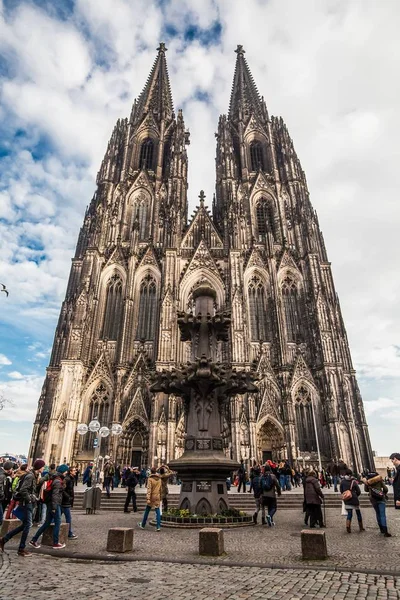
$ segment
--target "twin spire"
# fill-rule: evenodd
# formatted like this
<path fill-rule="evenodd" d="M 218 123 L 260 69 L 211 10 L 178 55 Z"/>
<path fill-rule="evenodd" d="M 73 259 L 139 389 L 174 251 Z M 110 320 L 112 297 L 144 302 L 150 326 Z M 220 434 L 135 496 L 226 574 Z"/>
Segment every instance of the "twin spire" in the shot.
<path fill-rule="evenodd" d="M 158 53 L 144 88 L 134 107 L 133 117 L 136 122 L 141 120 L 147 113 L 151 112 L 155 118 L 169 120 L 174 118 L 173 103 L 167 65 L 165 54 L 167 50 L 165 43 L 161 42 L 157 50 Z M 244 55 L 245 51 L 242 45 L 238 45 L 236 50 L 237 56 L 229 108 L 229 117 L 232 121 L 247 120 L 252 114 L 262 121 L 267 116 L 263 101 L 260 96 Z"/>
<path fill-rule="evenodd" d="M 146 114 L 150 112 L 161 121 L 162 118 L 169 120 L 174 119 L 174 114 L 173 103 L 169 79 L 167 64 L 165 54 L 167 50 L 165 43 L 161 42 L 157 50 L 158 54 L 144 88 L 137 101 L 134 113 L 134 117 L 135 121 L 140 121 Z"/>

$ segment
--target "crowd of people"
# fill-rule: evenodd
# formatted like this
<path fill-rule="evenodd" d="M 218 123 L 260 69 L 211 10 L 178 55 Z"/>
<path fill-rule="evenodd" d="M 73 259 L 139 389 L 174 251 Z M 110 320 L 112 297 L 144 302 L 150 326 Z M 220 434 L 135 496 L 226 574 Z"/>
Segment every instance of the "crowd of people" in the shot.
<path fill-rule="evenodd" d="M 303 500 L 304 523 L 311 528 L 326 526 L 322 511 L 324 499 L 323 488 L 332 486 L 342 496 L 342 513 L 346 518 L 346 532 L 351 533 L 352 519 L 355 511 L 360 533 L 365 530 L 360 505 L 361 485 L 365 489 L 375 513 L 380 532 L 386 537 L 391 537 L 387 527 L 386 508 L 388 497 L 388 485 L 393 485 L 394 508 L 400 509 L 400 453 L 393 453 L 390 458 L 393 464 L 384 478 L 375 471 L 356 474 L 341 461 L 324 470 L 292 468 L 287 460 L 277 464 L 269 460 L 263 465 L 254 463 L 248 474 L 243 460 L 238 470 L 231 478 L 238 487 L 238 492 L 246 492 L 246 484 L 250 484 L 248 491 L 254 495 L 255 503 L 254 524 L 258 524 L 258 516 L 261 510 L 261 523 L 270 527 L 275 525 L 274 517 L 277 511 L 277 497 L 294 487 L 303 488 Z M 18 518 L 22 523 L 0 538 L 0 551 L 4 551 L 5 544 L 17 534 L 22 533 L 17 554 L 25 558 L 32 555 L 25 547 L 39 548 L 41 535 L 53 524 L 53 549 L 60 549 L 66 547 L 59 539 L 62 516 L 68 525 L 68 538 L 73 540 L 77 538 L 73 530 L 71 509 L 74 502 L 74 489 L 78 482 L 79 472 L 77 468 L 66 464 L 59 465 L 51 464 L 47 468 L 43 459 L 36 459 L 30 469 L 27 464 L 16 464 L 9 460 L 0 462 L 0 526 L 5 519 Z M 168 484 L 170 480 L 177 481 L 177 475 L 164 464 L 158 468 L 142 469 L 127 466 L 122 469 L 109 460 L 101 472 L 93 473 L 93 462 L 83 471 L 82 482 L 91 487 L 94 476 L 97 483 L 102 481 L 106 494 L 110 496 L 112 489 L 120 485 L 127 490 L 124 510 L 127 514 L 132 503 L 133 512 L 137 512 L 136 487 L 146 485 L 146 507 L 139 527 L 144 530 L 151 510 L 155 511 L 157 532 L 161 527 L 161 510 L 168 511 Z M 30 531 L 34 523 L 38 528 L 28 543 Z"/>
<path fill-rule="evenodd" d="M 375 514 L 379 529 L 385 537 L 392 537 L 388 530 L 386 515 L 386 506 L 388 499 L 388 484 L 393 485 L 394 507 L 400 510 L 400 453 L 393 453 L 390 458 L 393 464 L 393 469 L 387 468 L 387 477 L 383 477 L 376 472 L 367 470 L 361 474 L 353 473 L 342 460 L 325 469 L 317 470 L 313 468 L 293 469 L 287 460 L 277 464 L 268 459 L 264 465 L 254 462 L 248 474 L 243 459 L 237 472 L 233 474 L 234 485 L 237 485 L 237 491 L 246 493 L 246 486 L 250 483 L 248 492 L 253 493 L 255 501 L 255 511 L 253 515 L 254 524 L 258 523 L 258 515 L 261 509 L 261 523 L 271 527 L 275 525 L 274 519 L 277 509 L 277 496 L 281 495 L 282 491 L 289 491 L 294 487 L 303 488 L 303 501 L 304 523 L 312 528 L 318 527 L 322 528 L 326 526 L 322 511 L 324 499 L 323 488 L 334 486 L 334 492 L 341 493 L 342 503 L 342 513 L 346 518 L 346 531 L 351 534 L 351 527 L 354 510 L 356 514 L 360 532 L 365 531 L 360 506 L 359 497 L 361 493 L 360 485 L 364 486 Z"/>
<path fill-rule="evenodd" d="M 37 529 L 28 544 L 33 548 L 40 548 L 39 540 L 43 533 L 53 524 L 53 549 L 62 549 L 66 545 L 59 541 L 61 523 L 63 515 L 68 526 L 68 538 L 73 540 L 78 538 L 73 531 L 71 510 L 74 501 L 75 469 L 65 464 L 57 466 L 53 463 L 47 468 L 43 459 L 36 459 L 30 469 L 26 463 L 19 465 L 7 460 L 0 465 L 0 524 L 4 517 L 8 519 L 17 518 L 22 524 L 8 532 L 5 536 L 0 538 L 0 551 L 4 551 L 5 544 L 17 534 L 22 533 L 18 549 L 18 555 L 25 557 L 31 556 L 31 552 L 26 550 L 27 542 L 32 526 L 36 525 Z"/>

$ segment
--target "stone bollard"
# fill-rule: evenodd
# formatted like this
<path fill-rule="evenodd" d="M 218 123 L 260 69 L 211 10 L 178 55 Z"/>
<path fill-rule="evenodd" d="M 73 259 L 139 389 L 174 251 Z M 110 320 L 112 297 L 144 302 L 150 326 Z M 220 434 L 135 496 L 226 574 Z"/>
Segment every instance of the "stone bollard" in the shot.
<path fill-rule="evenodd" d="M 224 552 L 224 545 L 223 530 L 215 528 L 202 528 L 199 533 L 199 555 L 217 556 L 221 556 Z"/>
<path fill-rule="evenodd" d="M 301 533 L 302 559 L 307 560 L 322 560 L 328 557 L 326 540 L 325 531 L 317 530 L 302 530 Z"/>
<path fill-rule="evenodd" d="M 3 537 L 9 532 L 21 525 L 22 523 L 20 520 L 16 519 L 4 519 L 0 530 L 0 537 Z"/>
<path fill-rule="evenodd" d="M 108 552 L 120 552 L 118 553 L 131 552 L 133 549 L 133 538 L 134 532 L 133 528 L 125 528 L 121 527 L 119 528 L 112 528 L 108 530 L 107 549 Z"/>
<path fill-rule="evenodd" d="M 42 545 L 47 546 L 53 546 L 53 539 L 54 523 L 47 528 L 43 534 L 42 541 Z M 60 527 L 59 539 L 59 543 L 66 544 L 68 539 L 69 524 L 63 522 Z"/>

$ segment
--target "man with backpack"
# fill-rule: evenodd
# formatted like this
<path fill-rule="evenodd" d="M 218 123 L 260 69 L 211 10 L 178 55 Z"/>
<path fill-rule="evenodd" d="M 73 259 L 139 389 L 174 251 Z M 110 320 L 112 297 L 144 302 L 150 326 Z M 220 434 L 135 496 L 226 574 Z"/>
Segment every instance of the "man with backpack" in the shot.
<path fill-rule="evenodd" d="M 267 522 L 270 527 L 275 525 L 273 518 L 277 510 L 276 492 L 280 497 L 281 493 L 281 488 L 277 478 L 272 472 L 271 466 L 267 465 L 264 468 L 264 473 L 261 479 L 262 501 L 262 506 L 267 508 Z M 262 524 L 265 524 L 265 518 L 262 516 Z"/>
<path fill-rule="evenodd" d="M 265 524 L 265 507 L 262 503 L 262 492 L 261 483 L 262 477 L 260 468 L 255 466 L 253 469 L 253 474 L 252 485 L 256 506 L 256 510 L 253 515 L 253 520 L 254 524 L 257 524 L 258 516 L 260 509 L 262 510 L 262 523 Z"/>
<path fill-rule="evenodd" d="M 33 554 L 25 550 L 26 542 L 32 523 L 32 519 L 33 507 L 36 501 L 36 496 L 35 494 L 40 473 L 43 471 L 45 464 L 44 460 L 38 459 L 33 463 L 33 470 L 28 472 L 20 478 L 16 489 L 13 496 L 14 500 L 18 501 L 19 505 L 22 510 L 22 514 L 21 518 L 22 524 L 8 533 L 2 538 L 0 538 L 0 550 L 4 551 L 5 544 L 13 537 L 21 532 L 22 534 L 18 550 L 18 555 L 22 557 L 29 557 Z"/>
<path fill-rule="evenodd" d="M 38 539 L 51 524 L 54 519 L 53 542 L 53 549 L 62 549 L 66 545 L 59 542 L 59 535 L 61 523 L 61 507 L 63 492 L 63 475 L 57 471 L 49 473 L 49 479 L 43 483 L 41 490 L 41 497 L 46 507 L 46 519 L 43 525 L 38 530 L 32 539 L 28 544 L 34 548 L 40 548 L 40 544 L 38 543 Z"/>

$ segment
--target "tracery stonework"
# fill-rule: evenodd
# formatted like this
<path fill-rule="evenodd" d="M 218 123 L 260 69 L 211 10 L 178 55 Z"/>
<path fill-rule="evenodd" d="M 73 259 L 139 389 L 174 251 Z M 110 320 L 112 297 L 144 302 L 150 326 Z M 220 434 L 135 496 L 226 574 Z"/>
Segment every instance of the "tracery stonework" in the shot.
<path fill-rule="evenodd" d="M 220 418 L 225 454 L 234 459 L 295 459 L 307 453 L 315 460 L 315 421 L 323 462 L 342 459 L 358 470 L 374 465 L 367 426 L 322 233 L 309 198 L 306 179 L 283 118 L 270 117 L 249 70 L 242 46 L 238 46 L 229 113 L 220 117 L 217 131 L 216 194 L 210 214 L 203 193 L 192 220 L 188 223 L 187 179 L 188 161 L 185 147 L 190 141 L 181 110 L 174 112 L 164 44 L 160 46 L 148 80 L 128 119 L 118 119 L 97 177 L 97 189 L 84 217 L 33 430 L 30 456 L 56 461 L 85 462 L 94 456 L 90 442 L 77 439 L 76 424 L 90 420 L 94 410 L 101 412 L 102 426 L 120 422 L 124 432 L 118 440 L 102 440 L 101 454 L 111 453 L 118 462 L 145 466 L 175 459 L 183 453 L 187 414 L 183 400 L 150 393 L 150 370 L 172 368 L 191 359 L 188 343 L 180 339 L 176 316 L 178 311 L 187 311 L 193 304 L 193 292 L 200 283 L 213 289 L 214 310 L 232 312 L 229 337 L 218 341 L 217 360 L 231 362 L 237 369 L 248 369 L 255 361 L 259 372 L 259 394 L 232 398 Z M 207 407 L 199 406 L 199 419 L 207 420 Z"/>

